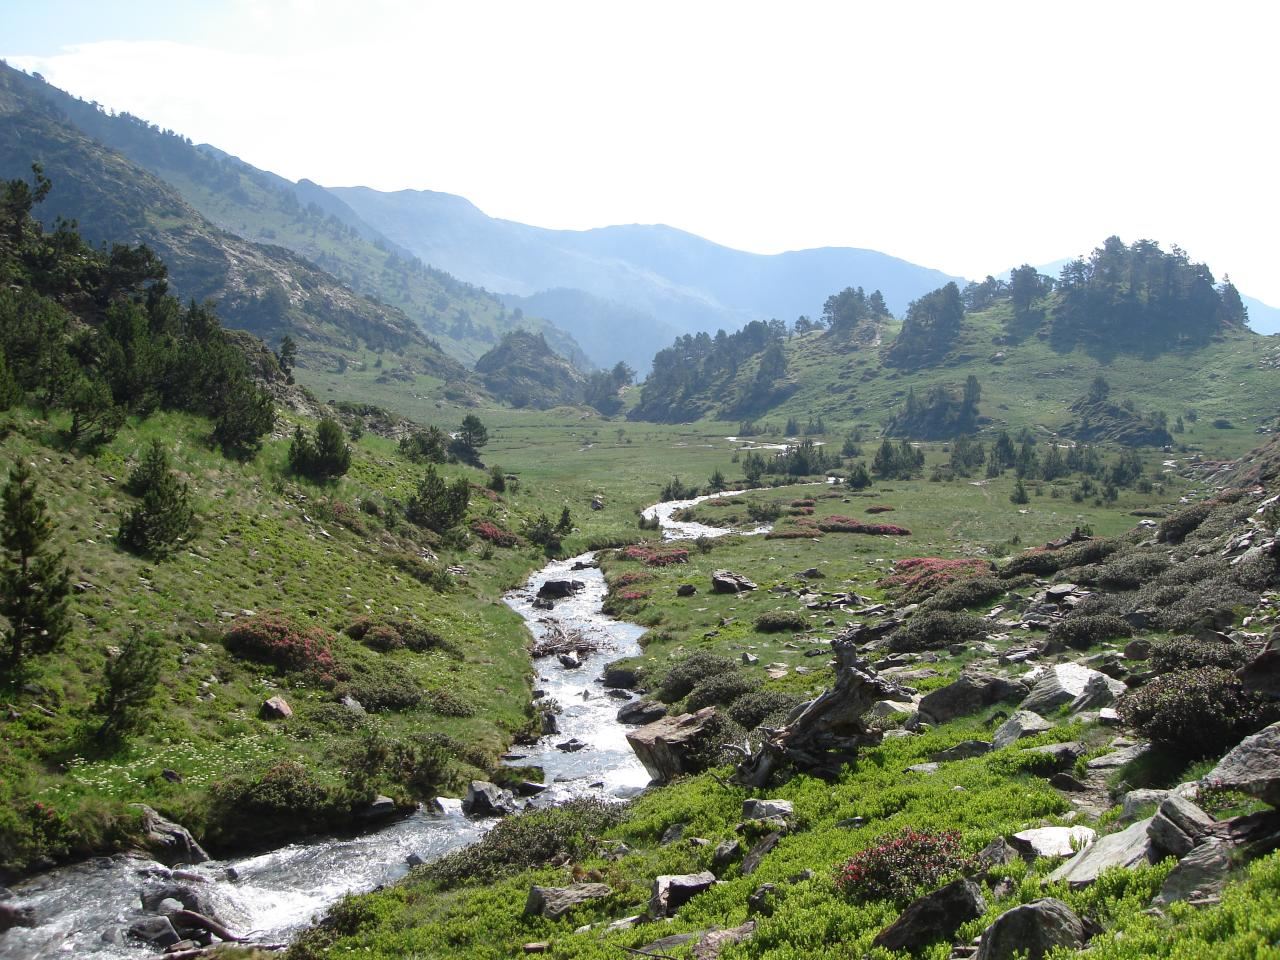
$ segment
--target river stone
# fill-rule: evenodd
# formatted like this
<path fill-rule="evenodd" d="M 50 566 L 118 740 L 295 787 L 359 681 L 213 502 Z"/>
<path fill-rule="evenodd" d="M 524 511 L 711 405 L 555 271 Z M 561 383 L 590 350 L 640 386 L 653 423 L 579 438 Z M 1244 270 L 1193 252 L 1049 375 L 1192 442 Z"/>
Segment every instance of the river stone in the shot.
<path fill-rule="evenodd" d="M 20 906 L 0 901 L 0 933 L 15 927 L 35 927 L 37 923 L 33 908 L 29 906 Z"/>
<path fill-rule="evenodd" d="M 180 942 L 181 938 L 167 917 L 156 916 L 143 918 L 131 924 L 128 930 L 128 935 L 132 938 L 146 942 L 158 947 L 165 948 Z"/>
<path fill-rule="evenodd" d="M 1216 898 L 1225 886 L 1227 875 L 1232 865 L 1231 844 L 1219 838 L 1211 837 L 1182 858 L 1166 879 L 1159 893 L 1153 901 L 1153 905 L 1162 906 L 1180 900 L 1202 900 Z"/>
<path fill-rule="evenodd" d="M 649 915 L 656 919 L 674 915 L 677 910 L 696 895 L 708 889 L 716 883 L 716 877 L 709 871 L 703 871 L 698 873 L 682 875 L 659 875 L 653 882 L 652 893 L 649 905 Z"/>
<path fill-rule="evenodd" d="M 743 802 L 742 811 L 742 818 L 749 820 L 766 819 L 772 817 L 790 818 L 795 812 L 791 801 L 772 799 L 748 799 Z"/>
<path fill-rule="evenodd" d="M 1010 844 L 1028 859 L 1040 857 L 1070 857 L 1082 848 L 1094 842 L 1097 836 L 1095 831 L 1088 827 L 1078 825 L 1070 827 L 1044 827 L 1025 830 L 1012 835 L 1009 839 Z"/>
<path fill-rule="evenodd" d="M 1274 807 L 1280 806 L 1280 721 L 1245 739 L 1228 753 L 1202 781 L 1202 785 L 1237 790 L 1257 798 Z"/>
<path fill-rule="evenodd" d="M 277 695 L 265 700 L 260 709 L 260 716 L 264 719 L 268 720 L 287 719 L 293 715 L 292 709 L 284 697 Z"/>
<path fill-rule="evenodd" d="M 1159 858 L 1154 850 L 1147 833 L 1151 819 L 1139 821 L 1122 831 L 1099 838 L 1049 875 L 1048 882 L 1066 881 L 1071 887 L 1076 888 L 1089 885 L 1106 869 L 1117 866 L 1129 869 L 1148 863 L 1156 862 Z"/>
<path fill-rule="evenodd" d="M 585 582 L 578 580 L 564 579 L 546 580 L 536 593 L 538 597 L 545 600 L 564 599 L 585 588 Z"/>
<path fill-rule="evenodd" d="M 145 890 L 140 895 L 141 904 L 144 910 L 154 913 L 167 914 L 173 909 L 172 903 L 178 903 L 178 909 L 190 910 L 221 922 L 216 895 L 216 888 L 198 884 L 194 885 L 170 883 L 164 883 L 159 886 Z"/>
<path fill-rule="evenodd" d="M 935 762 L 947 762 L 978 757 L 990 752 L 992 748 L 992 744 L 988 742 L 979 740 L 965 740 L 949 748 L 933 754 L 930 759 Z"/>
<path fill-rule="evenodd" d="M 140 812 L 144 847 L 159 861 L 171 866 L 181 863 L 200 863 L 210 860 L 209 856 L 186 828 L 165 818 L 145 804 L 135 803 L 128 806 Z"/>
<path fill-rule="evenodd" d="M 472 780 L 469 785 L 462 803 L 462 810 L 465 815 L 482 817 L 505 816 L 515 812 L 516 806 L 513 796 L 507 791 L 488 781 Z"/>
<path fill-rule="evenodd" d="M 659 702 L 647 699 L 640 699 L 631 702 L 620 708 L 617 714 L 617 720 L 621 723 L 646 725 L 661 719 L 667 715 L 667 707 Z"/>
<path fill-rule="evenodd" d="M 757 589 L 757 585 L 746 577 L 727 570 L 715 570 L 711 576 L 713 593 L 735 593 L 752 591 Z"/>
<path fill-rule="evenodd" d="M 918 706 L 918 720 L 933 724 L 941 724 L 961 716 L 970 715 L 998 702 L 1024 697 L 1027 688 L 1019 682 L 996 676 L 977 673 L 966 673 L 949 685 L 933 691 L 922 698 Z"/>
<path fill-rule="evenodd" d="M 1021 704 L 1020 709 L 1042 714 L 1057 710 L 1060 706 L 1071 703 L 1084 694 L 1092 680 L 1100 683 L 1110 689 L 1112 700 L 1128 690 L 1123 683 L 1113 680 L 1100 672 L 1076 663 L 1063 663 L 1048 667 L 1038 678 L 1033 688 Z"/>
<path fill-rule="evenodd" d="M 612 894 L 612 889 L 604 883 L 577 883 L 559 888 L 552 887 L 532 886 L 528 895 L 524 911 L 525 916 L 540 916 L 552 919 L 558 919 L 575 907 L 594 899 L 604 898 Z"/>
<path fill-rule="evenodd" d="M 914 954 L 929 944 L 941 940 L 949 940 L 963 924 L 982 915 L 986 910 L 986 904 L 979 887 L 970 880 L 960 878 L 911 903 L 894 923 L 880 931 L 873 941 L 872 946 L 894 951 L 908 951 Z"/>
<path fill-rule="evenodd" d="M 1001 915 L 983 934 L 974 960 L 1010 960 L 1020 954 L 1028 960 L 1040 960 L 1055 947 L 1080 948 L 1085 942 L 1085 929 L 1082 921 L 1067 904 L 1055 898 L 1045 898 L 1013 908 Z"/>
<path fill-rule="evenodd" d="M 639 683 L 639 676 L 637 668 L 615 661 L 605 665 L 603 672 L 603 684 L 606 688 L 631 689 Z"/>
<path fill-rule="evenodd" d="M 664 718 L 627 732 L 626 739 L 654 781 L 664 783 L 683 773 L 694 772 L 691 755 L 699 751 L 710 734 L 709 728 L 716 713 L 716 707 L 706 707 L 694 713 Z"/>
<path fill-rule="evenodd" d="M 560 653 L 557 658 L 562 667 L 566 669 L 576 669 L 583 665 L 575 650 L 563 653 Z"/>
<path fill-rule="evenodd" d="M 1163 800 L 1148 829 L 1148 835 L 1158 849 L 1179 858 L 1186 855 L 1211 831 L 1217 822 L 1190 800 L 1172 794 Z"/>
<path fill-rule="evenodd" d="M 1018 710 L 998 728 L 993 737 L 992 744 L 995 749 L 1001 749 L 1020 739 L 1030 737 L 1050 729 L 1053 725 L 1035 713 L 1027 710 Z"/>

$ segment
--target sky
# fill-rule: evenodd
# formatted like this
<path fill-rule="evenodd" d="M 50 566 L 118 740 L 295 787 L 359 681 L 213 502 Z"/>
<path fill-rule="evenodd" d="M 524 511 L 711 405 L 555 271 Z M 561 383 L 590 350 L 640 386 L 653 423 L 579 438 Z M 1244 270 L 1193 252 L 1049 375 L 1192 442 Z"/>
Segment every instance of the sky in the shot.
<path fill-rule="evenodd" d="M 730 246 L 761 253 L 824 246 L 865 247 L 970 278 L 1085 253 L 1111 234 L 1174 243 L 1252 296 L 1280 305 L 1280 195 L 1276 175 L 1280 139 L 1274 43 L 1280 34 L 1280 4 L 1257 2 L 909 2 L 754 2 L 750 0 L 539 2 L 351 0 L 5 0 L 0 57 L 83 98 L 132 113 L 284 176 L 334 186 L 428 189 L 463 195 L 492 216 L 553 228 L 586 228 L 616 223 L 666 223 Z"/>

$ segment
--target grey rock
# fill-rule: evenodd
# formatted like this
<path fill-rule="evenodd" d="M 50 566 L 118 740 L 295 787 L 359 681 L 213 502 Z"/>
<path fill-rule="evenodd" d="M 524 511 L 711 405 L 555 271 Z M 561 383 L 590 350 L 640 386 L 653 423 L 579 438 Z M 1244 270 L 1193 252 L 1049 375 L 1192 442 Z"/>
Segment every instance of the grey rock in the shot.
<path fill-rule="evenodd" d="M 565 887 L 554 887 L 532 886 L 528 895 L 524 911 L 525 916 L 540 916 L 552 919 L 558 919 L 574 908 L 591 900 L 603 898 L 612 894 L 612 888 L 602 883 L 576 883 Z"/>
<path fill-rule="evenodd" d="M 952 882 L 910 904 L 893 924 L 881 930 L 872 942 L 872 946 L 895 951 L 908 951 L 914 953 L 939 940 L 949 940 L 963 924 L 982 915 L 986 910 L 986 903 L 978 886 L 971 881 L 963 878 Z"/>
<path fill-rule="evenodd" d="M 765 883 L 756 888 L 748 898 L 748 916 L 758 915 L 767 917 L 772 915 L 775 908 L 774 899 L 779 887 L 772 883 Z"/>
<path fill-rule="evenodd" d="M 0 902 L 0 933 L 16 927 L 35 927 L 37 923 L 33 907 L 16 905 L 6 902 Z"/>
<path fill-rule="evenodd" d="M 1217 786 L 1240 791 L 1257 798 L 1274 807 L 1280 806 L 1280 721 L 1245 739 L 1228 753 L 1202 781 L 1205 786 Z"/>
<path fill-rule="evenodd" d="M 1065 881 L 1072 887 L 1088 886 L 1106 869 L 1117 866 L 1129 869 L 1159 859 L 1146 832 L 1151 820 L 1142 820 L 1124 830 L 1098 839 L 1049 875 L 1049 882 Z"/>
<path fill-rule="evenodd" d="M 940 767 L 940 764 L 936 762 L 924 762 L 908 766 L 905 771 L 909 772 L 918 773 L 924 775 L 930 775 L 936 773 Z"/>
<path fill-rule="evenodd" d="M 706 743 L 716 708 L 706 707 L 694 713 L 664 718 L 626 733 L 626 739 L 655 782 L 664 783 L 681 774 L 693 772 L 697 765 L 693 758 Z"/>
<path fill-rule="evenodd" d="M 664 846 L 677 842 L 682 839 L 687 828 L 686 823 L 674 823 L 667 827 L 664 831 L 659 840 L 659 845 Z"/>
<path fill-rule="evenodd" d="M 1086 748 L 1082 743 L 1074 741 L 1068 741 L 1059 743 L 1043 745 L 1026 749 L 1020 752 L 1024 754 L 1045 756 L 1052 759 L 1052 764 L 1057 771 L 1064 771 L 1073 766 L 1076 760 L 1086 752 Z"/>
<path fill-rule="evenodd" d="M 603 673 L 603 684 L 606 688 L 631 689 L 639 683 L 639 674 L 635 667 L 626 665 L 615 661 L 605 665 Z"/>
<path fill-rule="evenodd" d="M 136 803 L 128 805 L 133 809 L 140 811 L 143 842 L 149 853 L 161 862 L 171 866 L 180 863 L 202 863 L 211 858 L 185 827 L 167 819 L 145 804 Z"/>
<path fill-rule="evenodd" d="M 1042 715 L 1056 710 L 1062 705 L 1072 703 L 1089 689 L 1097 689 L 1096 684 L 1100 684 L 1109 690 L 1113 699 L 1124 693 L 1127 689 L 1124 684 L 1110 678 L 1100 672 L 1076 663 L 1062 663 L 1048 667 L 1039 677 L 1031 691 L 1021 705 L 1021 709 L 1037 713 Z M 1091 681 L 1095 682 L 1095 688 L 1088 687 Z"/>
<path fill-rule="evenodd" d="M 545 600 L 553 600 L 564 599 L 584 589 L 586 584 L 582 581 L 567 579 L 557 579 L 544 582 L 536 593 L 539 598 Z"/>
<path fill-rule="evenodd" d="M 583 665 L 576 652 L 571 651 L 558 654 L 557 658 L 562 667 L 566 669 L 576 669 Z"/>
<path fill-rule="evenodd" d="M 1022 698 L 1028 689 L 1019 682 L 996 676 L 978 673 L 966 673 L 947 686 L 933 691 L 923 697 L 918 705 L 918 717 L 920 721 L 933 724 L 941 724 L 961 716 L 969 715 L 999 702 Z"/>
<path fill-rule="evenodd" d="M 180 942 L 181 938 L 167 917 L 147 917 L 138 920 L 130 925 L 127 932 L 131 938 L 143 941 L 162 948 L 168 947 Z"/>
<path fill-rule="evenodd" d="M 1018 850 L 1014 847 L 1003 837 L 998 837 L 993 840 L 975 856 L 975 863 L 979 870 L 988 871 L 994 867 L 1005 865 L 1015 862 L 1021 855 Z"/>
<path fill-rule="evenodd" d="M 696 940 L 701 936 L 701 932 L 673 934 L 655 940 L 635 949 L 638 954 L 655 956 L 662 955 L 675 948 L 686 945 Z"/>
<path fill-rule="evenodd" d="M 1122 801 L 1122 819 L 1131 821 L 1141 814 L 1151 812 L 1146 808 L 1157 807 L 1171 792 L 1167 790 L 1143 788 L 1132 790 L 1125 794 Z"/>
<path fill-rule="evenodd" d="M 1280 698 L 1280 651 L 1274 638 L 1260 655 L 1236 672 L 1244 689 L 1266 695 L 1272 698 Z"/>
<path fill-rule="evenodd" d="M 765 856 L 773 850 L 781 840 L 781 833 L 775 831 L 768 834 L 753 844 L 743 861 L 740 869 L 743 875 L 749 875 L 759 868 Z"/>
<path fill-rule="evenodd" d="M 1091 677 L 1080 694 L 1072 700 L 1069 706 L 1070 713 L 1074 714 L 1109 706 L 1127 689 L 1124 684 L 1099 671 L 1097 676 Z"/>
<path fill-rule="evenodd" d="M 715 570 L 711 576 L 713 593 L 735 593 L 752 591 L 757 589 L 757 585 L 746 577 L 727 570 Z"/>
<path fill-rule="evenodd" d="M 348 694 L 339 699 L 339 703 L 350 712 L 359 715 L 365 715 L 366 711 L 362 704 L 356 699 Z"/>
<path fill-rule="evenodd" d="M 261 706 L 260 715 L 263 719 L 270 720 L 287 719 L 293 715 L 292 709 L 284 697 L 277 695 L 266 700 Z"/>
<path fill-rule="evenodd" d="M 756 924 L 752 919 L 736 927 L 705 932 L 694 947 L 691 956 L 693 960 L 717 960 L 725 947 L 745 941 L 755 934 Z"/>
<path fill-rule="evenodd" d="M 576 738 L 571 739 L 555 745 L 558 750 L 568 753 L 577 752 L 587 748 L 588 744 Z"/>
<path fill-rule="evenodd" d="M 1170 795 L 1163 800 L 1148 829 L 1148 835 L 1158 850 L 1179 857 L 1186 856 L 1205 837 L 1211 832 L 1216 824 L 1214 819 L 1189 800 L 1175 795 Z"/>
<path fill-rule="evenodd" d="M 1027 859 L 1033 859 L 1039 857 L 1070 857 L 1096 840 L 1096 832 L 1088 827 L 1078 825 L 1070 827 L 1057 826 L 1034 828 L 1018 832 L 1009 838 L 1009 843 Z"/>
<path fill-rule="evenodd" d="M 1128 642 L 1124 648 L 1123 654 L 1125 659 L 1137 661 L 1144 661 L 1149 658 L 1151 650 L 1151 642 L 1144 638 L 1137 638 Z"/>
<path fill-rule="evenodd" d="M 1211 837 L 1182 858 L 1166 879 L 1153 904 L 1159 907 L 1180 900 L 1203 900 L 1217 897 L 1225 886 L 1227 875 L 1232 867 L 1231 844 L 1219 838 Z"/>
<path fill-rule="evenodd" d="M 646 699 L 638 699 L 630 702 L 619 709 L 616 720 L 621 723 L 642 725 L 652 723 L 667 716 L 667 707 L 655 701 Z"/>
<path fill-rule="evenodd" d="M 992 744 L 988 742 L 979 740 L 965 740 L 950 748 L 937 752 L 930 757 L 933 762 L 948 762 L 958 760 L 967 759 L 984 755 L 992 750 Z"/>
<path fill-rule="evenodd" d="M 1093 759 L 1087 762 L 1087 770 L 1112 770 L 1125 766 L 1149 752 L 1151 744 L 1139 743 L 1124 747 L 1102 756 Z"/>
<path fill-rule="evenodd" d="M 462 801 L 462 812 L 469 816 L 485 817 L 504 816 L 515 812 L 517 808 L 514 798 L 509 792 L 488 781 L 472 780 Z"/>
<path fill-rule="evenodd" d="M 708 889 L 715 884 L 716 879 L 710 871 L 703 871 L 698 873 L 682 875 L 659 875 L 653 882 L 652 893 L 649 905 L 649 915 L 656 919 L 672 916 L 683 905 L 699 893 Z"/>
<path fill-rule="evenodd" d="M 790 818 L 794 813 L 793 805 L 790 801 L 782 800 L 755 799 L 749 799 L 743 802 L 742 817 L 749 820 L 777 817 Z"/>
<path fill-rule="evenodd" d="M 995 749 L 1001 749 L 1020 739 L 1030 737 L 1050 729 L 1054 726 L 1036 713 L 1026 710 L 1018 710 L 998 728 L 993 737 L 992 744 Z"/>
<path fill-rule="evenodd" d="M 359 811 L 358 815 L 361 819 L 370 820 L 378 820 L 393 817 L 401 812 L 392 798 L 384 795 L 377 795 L 372 801 Z"/>
<path fill-rule="evenodd" d="M 1055 947 L 1079 948 L 1084 944 L 1086 933 L 1083 921 L 1063 902 L 1054 898 L 1044 898 L 1014 908 L 1001 915 L 983 934 L 974 960 L 1010 960 L 1016 955 L 1023 955 L 1029 960 L 1040 960 Z"/>
<path fill-rule="evenodd" d="M 1056 772 L 1049 779 L 1049 784 L 1059 790 L 1067 792 L 1085 792 L 1089 789 L 1087 785 L 1083 783 L 1074 777 L 1064 772 Z"/>
<path fill-rule="evenodd" d="M 912 714 L 916 709 L 913 703 L 900 701 L 881 700 L 873 704 L 870 711 L 873 716 L 883 718 L 902 713 Z"/>
<path fill-rule="evenodd" d="M 734 838 L 720 842 L 715 848 L 712 855 L 712 870 L 718 874 L 727 870 L 742 852 L 740 841 Z"/>

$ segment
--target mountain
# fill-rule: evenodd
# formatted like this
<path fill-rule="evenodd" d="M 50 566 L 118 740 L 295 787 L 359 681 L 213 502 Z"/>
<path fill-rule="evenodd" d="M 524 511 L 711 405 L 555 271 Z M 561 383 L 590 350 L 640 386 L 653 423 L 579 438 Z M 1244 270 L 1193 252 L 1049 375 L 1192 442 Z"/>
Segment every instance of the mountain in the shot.
<path fill-rule="evenodd" d="M 350 289 L 399 310 L 456 358 L 468 364 L 497 343 L 502 335 L 520 326 L 540 330 L 556 350 L 585 368 L 591 365 L 571 336 L 529 313 L 516 318 L 495 296 L 420 262 L 410 251 L 389 241 L 336 196 L 306 179 L 296 183 L 257 168 L 211 145 L 197 145 L 173 131 L 163 130 L 127 113 L 111 114 L 22 72 L 0 65 L 10 87 L 30 105 L 43 104 L 64 122 L 159 178 L 213 225 L 244 239 L 284 248 L 320 267 Z"/>
<path fill-rule="evenodd" d="M 621 225 L 581 231 L 547 229 L 489 217 L 463 197 L 428 191 L 379 192 L 362 186 L 330 189 L 368 223 L 427 262 L 487 288 L 524 297 L 558 288 L 580 290 L 650 317 L 650 344 L 662 343 L 658 321 L 680 333 L 737 329 L 753 319 L 787 318 L 818 312 L 827 293 L 849 286 L 880 289 L 891 309 L 901 312 L 912 299 L 955 278 L 869 249 L 827 248 L 761 255 L 735 250 L 664 225 Z M 563 314 L 547 313 L 582 342 L 589 337 L 584 327 L 603 318 L 585 317 L 568 308 Z M 636 366 L 644 361 L 599 347 L 587 352 L 602 367 L 621 357 Z M 597 331 L 593 339 L 609 342 L 622 325 L 615 321 L 603 335 Z M 634 324 L 626 324 L 633 337 Z"/>
<path fill-rule="evenodd" d="M 496 347 L 477 360 L 475 367 L 476 373 L 489 391 L 496 397 L 517 407 L 549 408 L 554 406 L 581 403 L 587 381 L 574 366 L 551 350 L 541 333 L 518 330 L 506 335 Z"/>

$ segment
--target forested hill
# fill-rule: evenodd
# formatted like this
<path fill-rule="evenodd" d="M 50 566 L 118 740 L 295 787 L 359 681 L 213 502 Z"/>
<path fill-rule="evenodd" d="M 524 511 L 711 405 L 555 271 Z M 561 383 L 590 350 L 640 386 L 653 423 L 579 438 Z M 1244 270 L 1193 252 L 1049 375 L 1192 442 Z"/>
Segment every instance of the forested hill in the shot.
<path fill-rule="evenodd" d="M 542 335 L 525 331 L 516 331 L 506 335 L 500 343 L 476 362 L 476 374 L 494 396 L 517 407 L 530 407 L 542 409 L 564 404 L 582 403 L 587 379 L 566 360 L 553 352 Z"/>
<path fill-rule="evenodd" d="M 1082 439 L 1164 444 L 1176 422 L 1213 412 L 1216 419 L 1266 424 L 1276 413 L 1264 404 L 1277 361 L 1275 344 L 1246 327 L 1247 312 L 1236 289 L 1177 248 L 1167 252 L 1147 240 L 1127 244 L 1112 237 L 1086 257 L 1067 263 L 1057 279 L 1022 266 L 1006 282 L 992 278 L 963 287 L 949 283 L 911 302 L 900 322 L 888 316 L 883 299 L 853 287 L 830 296 L 819 319 L 763 325 L 760 337 L 685 337 L 659 353 L 632 417 L 682 423 L 706 417 L 760 420 L 823 417 L 901 436 L 941 439 L 992 424 L 1036 425 Z M 982 406 L 964 400 L 970 377 L 977 379 Z M 1099 377 L 1106 389 L 1090 387 Z"/>
<path fill-rule="evenodd" d="M 554 349 L 585 368 L 589 365 L 574 339 L 538 317 L 511 310 L 489 293 L 427 265 L 368 225 L 338 197 L 309 181 L 293 182 L 250 165 L 214 147 L 193 145 L 189 139 L 126 113 L 113 114 L 63 92 L 40 79 L 0 64 L 1 88 L 27 112 L 42 111 L 49 121 L 71 127 L 155 176 L 212 225 L 244 239 L 289 250 L 358 293 L 398 310 L 454 357 L 469 364 L 513 329 L 528 328 L 542 331 Z M 95 215 L 77 214 L 87 233 L 98 238 L 119 238 L 108 223 L 98 223 Z M 18 169 L 4 168 L 5 176 L 16 176 L 26 169 L 20 157 Z M 181 264 L 173 263 L 176 281 L 185 278 Z"/>

